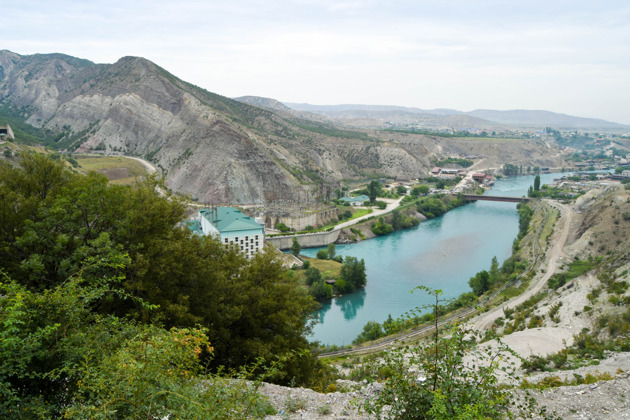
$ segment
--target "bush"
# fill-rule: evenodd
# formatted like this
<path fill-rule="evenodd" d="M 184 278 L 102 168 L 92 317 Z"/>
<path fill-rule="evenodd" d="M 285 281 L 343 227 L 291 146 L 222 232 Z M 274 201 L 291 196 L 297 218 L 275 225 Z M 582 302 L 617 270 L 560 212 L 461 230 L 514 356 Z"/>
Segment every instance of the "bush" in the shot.
<path fill-rule="evenodd" d="M 380 236 L 381 235 L 385 235 L 394 231 L 394 229 L 392 225 L 385 223 L 384 219 L 383 217 L 379 217 L 376 223 L 373 224 L 371 229 L 373 233 Z"/>
<path fill-rule="evenodd" d="M 328 252 L 326 249 L 322 249 L 317 252 L 316 257 L 318 259 L 328 259 Z"/>
<path fill-rule="evenodd" d="M 365 400 L 362 409 L 378 418 L 403 419 L 503 418 L 517 416 L 531 418 L 535 410 L 535 403 L 533 399 L 521 401 L 505 387 L 500 386 L 495 373 L 500 359 L 499 354 L 478 348 L 476 344 L 481 338 L 481 334 L 455 326 L 446 336 L 440 336 L 436 323 L 436 334 L 431 342 L 419 342 L 412 345 L 402 346 L 385 353 L 383 357 L 364 364 L 363 370 L 372 378 L 376 377 L 378 372 L 382 372 L 388 376 L 382 390 L 376 398 Z M 436 298 L 434 310 L 438 311 L 440 291 L 430 291 Z M 465 363 L 464 358 L 468 355 L 474 355 L 478 363 Z M 504 345 L 497 352 L 509 352 Z M 507 373 L 513 377 L 514 371 L 506 368 Z"/>
<path fill-rule="evenodd" d="M 309 290 L 309 294 L 315 298 L 319 302 L 325 301 L 331 299 L 332 295 L 332 286 L 327 284 L 322 280 L 313 283 L 312 284 Z"/>
<path fill-rule="evenodd" d="M 385 336 L 385 332 L 383 330 L 381 324 L 375 321 L 368 321 L 364 326 L 362 331 L 352 343 L 356 345 L 368 341 L 372 341 Z"/>
<path fill-rule="evenodd" d="M 322 280 L 322 277 L 321 273 L 319 269 L 315 267 L 310 267 L 306 269 L 306 278 L 305 280 L 307 285 L 312 285 L 312 284 Z"/>

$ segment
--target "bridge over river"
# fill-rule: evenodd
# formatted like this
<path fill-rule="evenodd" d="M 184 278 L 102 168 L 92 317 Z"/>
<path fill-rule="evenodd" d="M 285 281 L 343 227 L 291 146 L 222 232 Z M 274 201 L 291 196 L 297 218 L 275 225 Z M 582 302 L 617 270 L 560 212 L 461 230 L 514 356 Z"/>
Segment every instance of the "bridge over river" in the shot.
<path fill-rule="evenodd" d="M 498 196 L 483 195 L 469 194 L 463 194 L 462 198 L 467 201 L 485 201 L 508 202 L 517 203 L 524 202 L 528 202 L 531 200 L 526 197 L 520 197 Z"/>

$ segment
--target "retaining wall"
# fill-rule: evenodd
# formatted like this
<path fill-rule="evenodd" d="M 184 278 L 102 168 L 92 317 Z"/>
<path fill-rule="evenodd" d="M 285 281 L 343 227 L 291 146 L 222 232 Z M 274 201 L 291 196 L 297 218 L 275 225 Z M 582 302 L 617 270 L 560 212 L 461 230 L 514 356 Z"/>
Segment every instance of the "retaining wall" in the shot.
<path fill-rule="evenodd" d="M 302 247 L 303 248 L 309 248 L 325 246 L 336 241 L 338 238 L 341 230 L 335 230 L 328 232 L 321 232 L 297 235 L 277 236 L 265 238 L 266 242 L 270 243 L 280 250 L 285 250 L 290 248 L 293 242 L 293 238 L 296 238 Z"/>

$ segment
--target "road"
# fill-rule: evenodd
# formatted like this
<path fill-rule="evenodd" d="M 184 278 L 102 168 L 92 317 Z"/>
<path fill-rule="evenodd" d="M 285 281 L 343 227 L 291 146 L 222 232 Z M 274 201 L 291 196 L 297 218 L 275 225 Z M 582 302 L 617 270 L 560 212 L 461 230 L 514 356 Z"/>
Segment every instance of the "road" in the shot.
<path fill-rule="evenodd" d="M 548 200 L 547 203 L 557 208 L 561 211 L 561 216 L 556 225 L 562 225 L 562 230 L 559 236 L 554 242 L 553 246 L 547 255 L 547 263 L 545 267 L 545 274 L 536 280 L 532 278 L 532 283 L 528 289 L 522 294 L 503 305 L 481 315 L 475 320 L 473 320 L 472 327 L 477 330 L 489 329 L 496 319 L 503 316 L 503 308 L 512 308 L 521 304 L 539 292 L 546 286 L 549 279 L 555 272 L 562 258 L 566 256 L 563 250 L 569 235 L 574 216 L 574 211 L 568 207 L 562 204 Z"/>
<path fill-rule="evenodd" d="M 545 274 L 534 283 L 521 295 L 514 298 L 505 305 L 493 309 L 486 313 L 483 313 L 471 321 L 471 327 L 477 330 L 489 328 L 493 324 L 495 319 L 503 315 L 503 308 L 517 306 L 537 293 L 546 285 L 549 278 L 553 275 L 560 260 L 565 255 L 563 250 L 568 238 L 574 215 L 573 210 L 564 205 L 548 200 L 547 203 L 561 211 L 561 216 L 556 225 L 562 227 L 562 231 L 547 256 L 547 262 Z M 428 325 L 417 330 L 394 337 L 386 338 L 379 342 L 360 347 L 319 354 L 317 358 L 339 356 L 343 355 L 371 353 L 382 350 L 398 342 L 426 335 L 434 331 L 436 326 Z M 446 318 L 442 318 L 439 323 L 440 327 L 454 321 L 464 319 L 477 312 L 477 308 L 468 308 Z M 500 289 L 485 301 L 490 301 L 504 289 Z M 539 230 L 532 245 L 535 249 L 538 240 Z"/>
<path fill-rule="evenodd" d="M 129 156 L 121 156 L 123 157 L 135 160 L 143 164 L 149 174 L 150 175 L 151 175 L 157 172 L 157 168 L 154 165 L 147 161 L 141 158 Z"/>
<path fill-rule="evenodd" d="M 334 227 L 334 230 L 338 230 L 349 227 L 369 218 L 373 217 L 377 217 L 385 214 L 392 211 L 398 207 L 399 207 L 401 202 L 404 196 L 398 199 L 380 199 L 388 204 L 385 209 L 372 211 L 372 212 L 358 218 L 339 224 Z"/>

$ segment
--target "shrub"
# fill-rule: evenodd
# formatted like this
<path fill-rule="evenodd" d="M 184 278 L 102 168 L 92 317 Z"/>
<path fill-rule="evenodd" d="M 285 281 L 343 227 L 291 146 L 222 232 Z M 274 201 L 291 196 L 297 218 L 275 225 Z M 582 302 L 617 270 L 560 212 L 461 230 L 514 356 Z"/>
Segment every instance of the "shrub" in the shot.
<path fill-rule="evenodd" d="M 290 231 L 291 229 L 284 224 L 285 223 L 280 222 L 275 225 L 276 229 L 283 233 L 286 232 Z"/>
<path fill-rule="evenodd" d="M 372 225 L 372 232 L 377 235 L 384 235 L 392 232 L 395 229 L 389 224 L 385 223 L 383 217 L 379 217 L 377 221 L 377 222 Z"/>
<path fill-rule="evenodd" d="M 362 331 L 352 343 L 356 345 L 368 341 L 372 341 L 382 337 L 385 335 L 381 324 L 375 321 L 368 321 L 364 326 Z"/>
<path fill-rule="evenodd" d="M 326 404 L 323 405 L 317 408 L 317 410 L 318 414 L 323 415 L 328 415 L 332 413 L 332 409 L 331 409 L 330 405 Z M 334 392 L 333 390 L 332 392 Z"/>
<path fill-rule="evenodd" d="M 382 390 L 376 398 L 366 400 L 362 407 L 367 413 L 393 419 L 502 418 L 515 415 L 531 418 L 535 409 L 533 400 L 521 402 L 506 388 L 499 386 L 495 372 L 498 367 L 498 354 L 478 348 L 476 344 L 481 338 L 480 334 L 455 326 L 446 336 L 440 336 L 436 323 L 436 333 L 431 343 L 418 343 L 400 347 L 386 353 L 383 357 L 364 364 L 364 371 L 374 377 L 376 372 L 382 372 L 388 376 Z M 479 363 L 469 364 L 464 362 L 464 356 L 474 354 Z M 440 291 L 430 291 L 437 298 L 434 308 L 437 312 Z M 502 346 L 500 352 L 508 351 L 507 347 Z M 408 366 L 414 366 L 416 370 L 410 371 Z M 509 375 L 515 373 L 507 369 Z M 511 412 L 516 408 L 519 413 Z"/>

